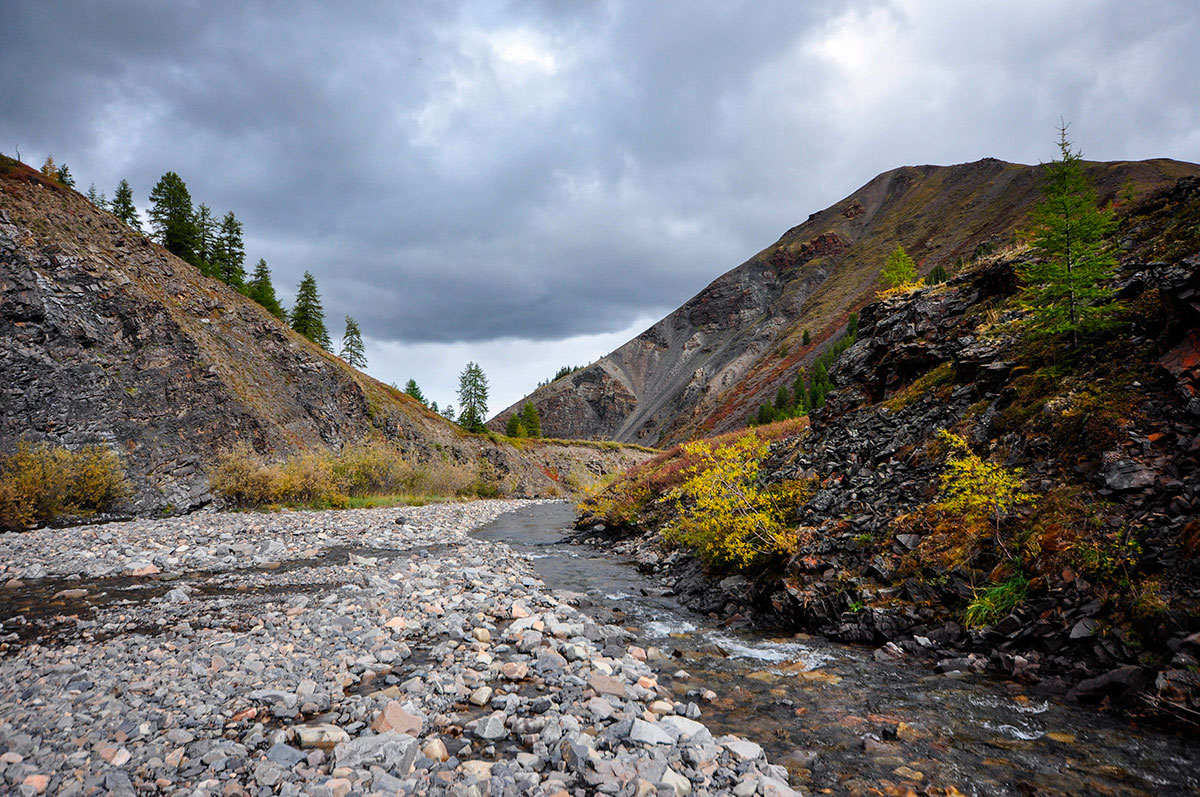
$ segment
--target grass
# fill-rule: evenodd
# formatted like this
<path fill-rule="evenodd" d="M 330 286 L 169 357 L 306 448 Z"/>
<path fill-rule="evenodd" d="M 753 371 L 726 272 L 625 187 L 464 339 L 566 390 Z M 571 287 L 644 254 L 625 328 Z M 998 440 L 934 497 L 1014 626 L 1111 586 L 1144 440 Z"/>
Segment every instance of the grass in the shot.
<path fill-rule="evenodd" d="M 964 623 L 969 627 L 981 627 L 991 625 L 1009 615 L 1026 597 L 1029 587 L 1029 581 L 1018 571 L 1005 581 L 996 583 L 988 587 L 977 590 L 973 598 L 964 611 Z"/>

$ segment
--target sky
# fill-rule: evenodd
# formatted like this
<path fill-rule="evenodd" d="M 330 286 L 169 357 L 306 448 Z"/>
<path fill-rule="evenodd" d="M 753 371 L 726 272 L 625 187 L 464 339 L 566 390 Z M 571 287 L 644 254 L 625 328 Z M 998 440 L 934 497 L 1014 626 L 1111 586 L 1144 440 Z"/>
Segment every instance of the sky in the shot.
<path fill-rule="evenodd" d="M 662 2 L 558 0 L 374 3 L 117 0 L 7 0 L 0 63 L 0 151 L 39 166 L 48 154 L 69 166 L 81 191 L 91 183 L 110 195 L 121 178 L 130 180 L 139 206 L 166 170 L 182 175 L 196 203 L 235 213 L 245 226 L 247 264 L 266 258 L 285 305 L 306 269 L 316 276 L 335 345 L 348 313 L 361 324 L 372 376 L 400 384 L 415 377 L 429 399 L 454 403 L 458 374 L 469 359 L 479 362 L 491 381 L 491 411 L 500 411 L 564 365 L 585 365 L 620 345 L 803 220 L 891 167 L 926 163 L 949 164 L 989 157 L 1032 164 L 1053 158 L 1060 117 L 1089 160 L 1171 157 L 1200 163 L 1200 4 L 1190 0 L 1133 3 L 1126 0 L 852 0 L 840 3 L 782 0 Z"/>

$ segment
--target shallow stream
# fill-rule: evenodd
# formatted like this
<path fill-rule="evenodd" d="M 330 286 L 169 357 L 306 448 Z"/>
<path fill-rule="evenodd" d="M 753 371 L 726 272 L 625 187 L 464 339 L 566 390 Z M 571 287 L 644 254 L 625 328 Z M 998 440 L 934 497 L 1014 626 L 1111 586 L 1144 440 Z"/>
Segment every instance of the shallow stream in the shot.
<path fill-rule="evenodd" d="M 507 514 L 473 533 L 480 539 L 503 542 L 532 557 L 539 576 L 552 588 L 581 593 L 580 607 L 601 622 L 619 624 L 634 633 L 640 646 L 661 648 L 671 659 L 657 666 L 667 676 L 684 670 L 687 677 L 663 677 L 679 701 L 697 700 L 703 708 L 702 720 L 716 734 L 737 733 L 761 744 L 773 761 L 787 766 L 797 782 L 817 791 L 877 793 L 922 793 L 986 795 L 1066 794 L 1079 795 L 1200 793 L 1200 740 L 1141 729 L 1088 709 L 1025 696 L 1020 685 L 976 676 L 939 676 L 920 666 L 875 661 L 871 648 L 841 645 L 803 635 L 780 638 L 728 630 L 661 595 L 660 585 L 638 572 L 632 561 L 565 540 L 574 517 L 568 504 L 545 504 Z M 698 695 L 706 688 L 717 695 L 706 703 Z"/>

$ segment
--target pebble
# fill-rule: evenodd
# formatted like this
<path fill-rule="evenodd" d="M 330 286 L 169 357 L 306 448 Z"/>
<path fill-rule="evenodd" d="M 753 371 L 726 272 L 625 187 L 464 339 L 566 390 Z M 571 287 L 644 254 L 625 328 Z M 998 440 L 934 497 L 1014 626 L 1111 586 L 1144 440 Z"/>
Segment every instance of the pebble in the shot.
<path fill-rule="evenodd" d="M 728 794 L 742 782 L 756 782 L 765 795 L 779 777 L 755 743 L 730 736 L 715 743 L 695 706 L 663 701 L 651 665 L 668 661 L 662 650 L 627 646 L 629 635 L 614 626 L 600 626 L 573 605 L 579 597 L 546 589 L 528 559 L 499 544 L 475 540 L 468 531 L 528 502 L 481 501 L 407 508 L 399 525 L 396 510 L 207 514 L 0 535 L 0 583 L 28 591 L 42 578 L 60 579 L 53 591 L 87 606 L 76 618 L 47 621 L 44 636 L 12 646 L 0 660 L 0 757 L 8 787 L 26 792 L 134 794 L 143 791 L 227 795 L 457 792 L 464 794 Z M 137 579 L 126 601 L 89 605 L 115 577 Z M 61 578 L 78 581 L 64 592 Z"/>

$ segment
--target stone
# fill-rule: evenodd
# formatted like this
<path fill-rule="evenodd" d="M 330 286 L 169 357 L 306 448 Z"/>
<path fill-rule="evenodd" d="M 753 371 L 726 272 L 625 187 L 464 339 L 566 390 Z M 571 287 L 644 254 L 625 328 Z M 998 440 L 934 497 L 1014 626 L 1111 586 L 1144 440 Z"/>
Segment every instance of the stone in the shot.
<path fill-rule="evenodd" d="M 677 797 L 685 797 L 691 794 L 692 790 L 692 785 L 690 780 L 671 769 L 667 769 L 663 774 L 661 778 L 662 783 L 672 788 Z"/>
<path fill-rule="evenodd" d="M 439 737 L 435 737 L 428 740 L 421 749 L 423 755 L 433 761 L 442 762 L 446 761 L 449 757 L 449 752 L 444 742 Z"/>
<path fill-rule="evenodd" d="M 332 778 L 325 781 L 324 786 L 332 797 L 346 797 L 353 790 L 353 784 L 348 778 Z"/>
<path fill-rule="evenodd" d="M 632 741 L 647 745 L 663 744 L 670 745 L 674 741 L 669 734 L 657 726 L 657 723 L 650 723 L 640 719 L 634 719 L 629 737 Z"/>
<path fill-rule="evenodd" d="M 472 637 L 476 640 L 483 643 L 490 643 L 492 640 L 491 634 L 489 630 L 481 627 L 477 627 L 472 630 Z"/>
<path fill-rule="evenodd" d="M 477 737 L 490 741 L 494 741 L 506 737 L 508 732 L 505 726 L 505 716 L 501 711 L 490 715 L 478 723 L 474 732 Z"/>
<path fill-rule="evenodd" d="M 49 777 L 43 774 L 32 774 L 25 777 L 22 782 L 25 786 L 32 788 L 37 794 L 41 794 L 45 792 L 49 783 Z"/>
<path fill-rule="evenodd" d="M 287 767 L 292 767 L 306 759 L 306 755 L 301 750 L 281 742 L 277 742 L 267 751 L 267 759 L 273 761 Z"/>
<path fill-rule="evenodd" d="M 520 681 L 527 677 L 528 673 L 528 665 L 523 662 L 510 661 L 502 665 L 501 671 L 504 678 L 511 681 Z"/>
<path fill-rule="evenodd" d="M 493 691 L 490 687 L 482 686 L 472 692 L 469 698 L 469 702 L 477 706 L 482 706 L 486 704 L 490 701 Z"/>
<path fill-rule="evenodd" d="M 328 723 L 314 724 L 293 726 L 298 743 L 301 748 L 318 748 L 326 750 L 332 749 L 337 745 L 349 740 L 349 735 L 340 727 Z"/>
<path fill-rule="evenodd" d="M 364 765 L 378 764 L 395 774 L 406 775 L 411 770 L 418 752 L 418 743 L 413 737 L 394 731 L 390 731 L 374 736 L 366 736 L 340 743 L 334 749 L 334 758 L 338 767 L 365 768 Z"/>
<path fill-rule="evenodd" d="M 397 701 L 392 700 L 388 703 L 372 723 L 372 729 L 378 732 L 393 730 L 413 736 L 419 736 L 424 726 L 423 719 L 409 712 Z"/>
<path fill-rule="evenodd" d="M 717 740 L 719 745 L 730 752 L 737 761 L 751 761 L 763 756 L 762 748 L 756 743 L 733 736 L 724 736 Z"/>
<path fill-rule="evenodd" d="M 599 695 L 610 695 L 624 698 L 626 695 L 626 687 L 620 680 L 610 675 L 606 675 L 601 673 L 593 673 L 588 680 L 588 685 Z"/>
<path fill-rule="evenodd" d="M 465 774 L 480 780 L 485 780 L 491 778 L 494 763 L 480 760 L 471 760 L 463 762 L 460 766 L 460 770 Z"/>
<path fill-rule="evenodd" d="M 699 743 L 707 743 L 712 741 L 712 735 L 703 724 L 680 716 L 666 716 L 658 722 L 657 726 L 671 737 L 673 741 Z"/>

